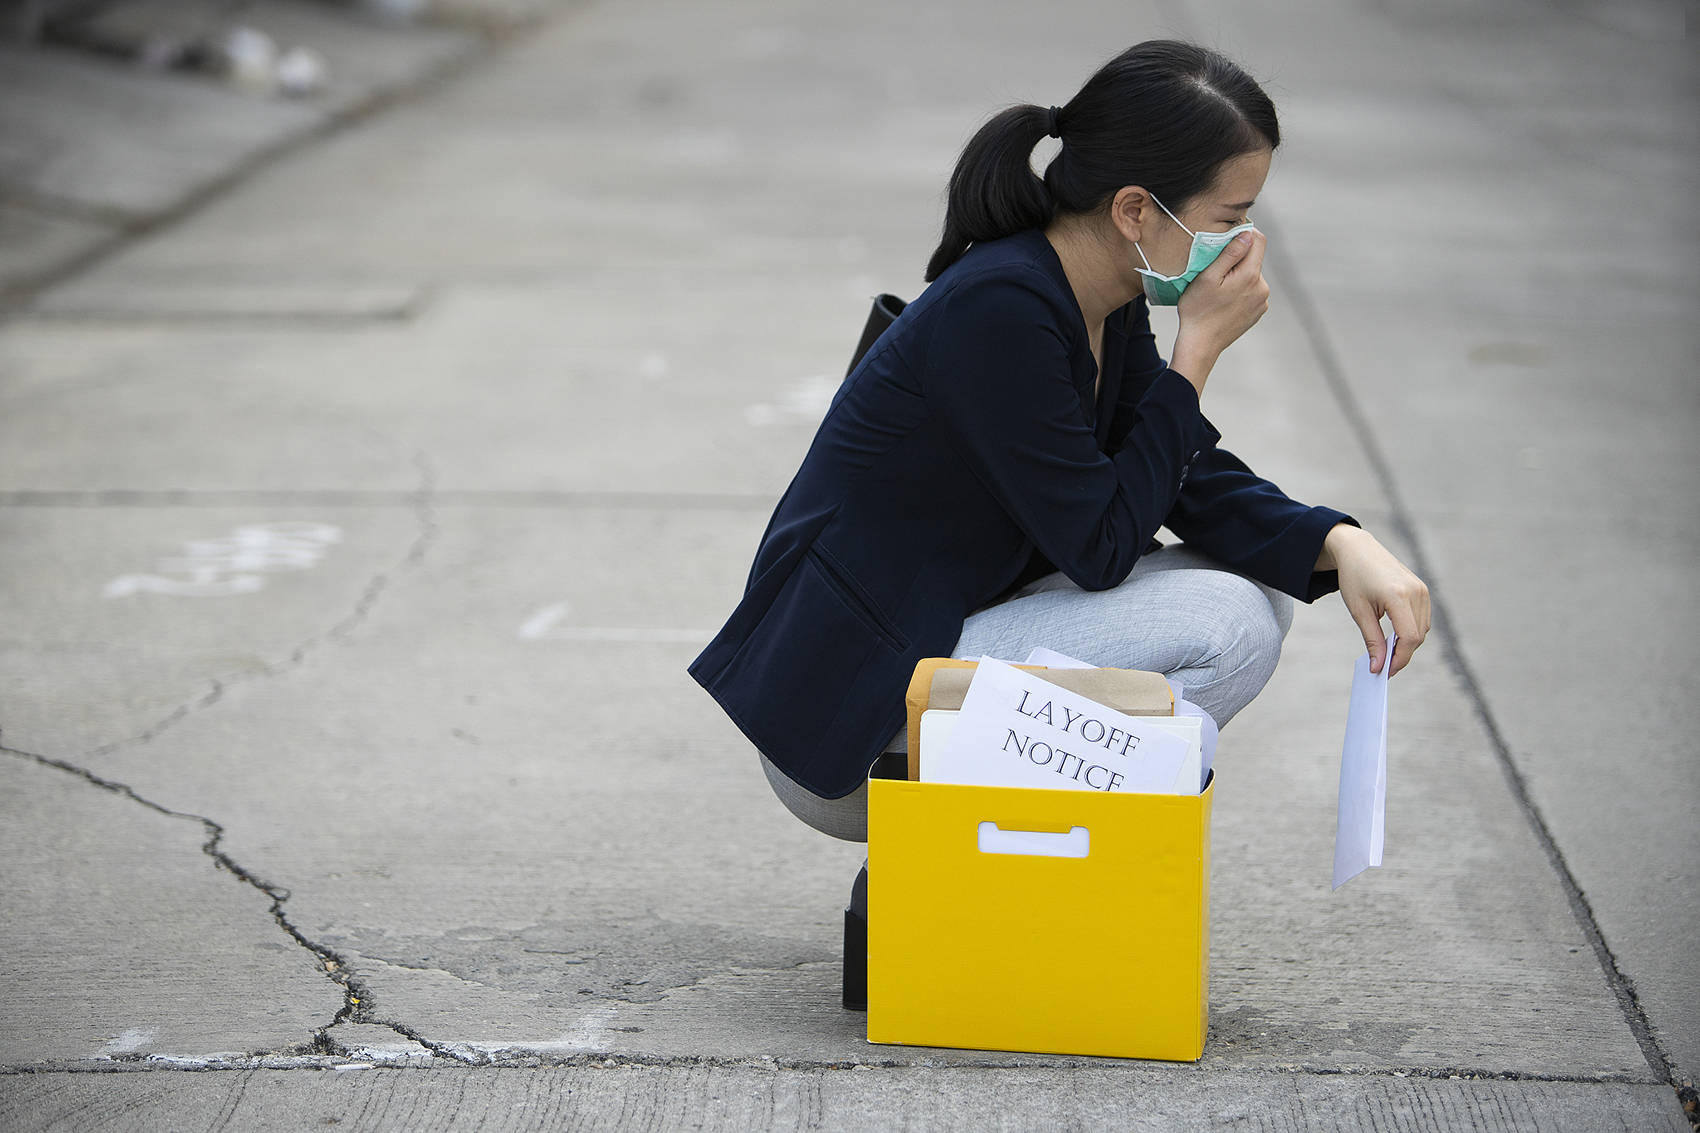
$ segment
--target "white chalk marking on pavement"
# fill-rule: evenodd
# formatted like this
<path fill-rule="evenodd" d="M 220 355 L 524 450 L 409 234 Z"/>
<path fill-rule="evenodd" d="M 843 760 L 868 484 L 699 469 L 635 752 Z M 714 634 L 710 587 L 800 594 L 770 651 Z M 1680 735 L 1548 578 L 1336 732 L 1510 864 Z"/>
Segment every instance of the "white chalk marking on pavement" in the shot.
<path fill-rule="evenodd" d="M 617 1013 L 617 1004 L 601 1004 L 589 1010 L 553 1043 L 545 1044 L 546 1048 L 574 1050 L 591 1050 L 603 1046 L 609 1024 Z"/>
<path fill-rule="evenodd" d="M 150 1028 L 130 1028 L 111 1040 L 104 1047 L 101 1053 L 111 1055 L 133 1053 L 152 1043 L 157 1035 L 157 1030 Z"/>
<path fill-rule="evenodd" d="M 517 632 L 520 639 L 537 639 L 546 635 L 570 610 L 570 604 L 566 602 L 558 602 L 542 608 L 524 622 Z"/>
<path fill-rule="evenodd" d="M 145 592 L 191 597 L 212 597 L 251 593 L 264 588 L 263 573 L 310 569 L 318 564 L 328 545 L 342 541 L 342 530 L 334 525 L 299 520 L 239 526 L 228 535 L 217 539 L 185 541 L 182 555 L 157 559 L 154 574 L 131 574 L 112 579 L 102 588 L 105 598 L 118 598 Z"/>
<path fill-rule="evenodd" d="M 707 644 L 714 636 L 713 630 L 661 627 L 566 626 L 560 624 L 572 610 L 570 602 L 561 601 L 542 607 L 522 623 L 516 634 L 522 640 L 556 640 L 699 644 Z"/>

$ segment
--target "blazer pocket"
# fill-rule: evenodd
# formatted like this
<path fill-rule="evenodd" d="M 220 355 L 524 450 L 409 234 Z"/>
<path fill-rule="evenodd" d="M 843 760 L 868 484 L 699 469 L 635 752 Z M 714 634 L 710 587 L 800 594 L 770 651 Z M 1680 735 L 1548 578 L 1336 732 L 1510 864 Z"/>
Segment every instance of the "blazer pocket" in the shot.
<path fill-rule="evenodd" d="M 888 617 L 873 598 L 848 570 L 817 542 L 810 544 L 805 557 L 816 567 L 823 579 L 844 603 L 846 607 L 889 647 L 900 653 L 907 651 L 910 643 L 908 638 L 892 619 Z"/>

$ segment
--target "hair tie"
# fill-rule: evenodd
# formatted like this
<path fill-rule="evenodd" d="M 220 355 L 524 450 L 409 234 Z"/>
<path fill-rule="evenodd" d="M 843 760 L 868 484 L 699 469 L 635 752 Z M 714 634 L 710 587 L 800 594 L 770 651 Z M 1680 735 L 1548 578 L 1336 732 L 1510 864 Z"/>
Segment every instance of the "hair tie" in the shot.
<path fill-rule="evenodd" d="M 1060 119 L 1061 108 L 1053 105 L 1049 107 L 1047 114 L 1047 136 L 1061 139 Z"/>

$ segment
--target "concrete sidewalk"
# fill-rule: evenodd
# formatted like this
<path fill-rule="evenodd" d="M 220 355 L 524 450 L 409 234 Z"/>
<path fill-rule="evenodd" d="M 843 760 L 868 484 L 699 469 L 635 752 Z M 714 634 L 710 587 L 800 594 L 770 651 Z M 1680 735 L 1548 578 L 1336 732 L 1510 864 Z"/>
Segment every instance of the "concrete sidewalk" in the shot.
<path fill-rule="evenodd" d="M 795 5 L 658 1 L 574 9 L 454 77 L 321 137 L 31 298 L 0 325 L 0 1127 L 418 1128 L 1039 1126 L 1687 1129 L 1678 1092 L 1700 1065 L 1700 779 L 1688 743 L 1695 702 L 1678 651 L 1697 627 L 1684 580 L 1700 539 L 1696 457 L 1696 97 L 1693 44 L 1636 5 L 1433 5 L 1406 19 L 1374 5 Z M 1226 444 L 1297 498 L 1347 508 L 1418 567 L 1443 615 L 1414 667 L 1394 681 L 1387 866 L 1329 892 L 1336 773 L 1356 631 L 1335 597 L 1301 610 L 1276 680 L 1223 736 L 1214 827 L 1210 1042 L 1199 1065 L 870 1045 L 837 1001 L 840 911 L 864 851 L 799 825 L 771 795 L 750 746 L 683 670 L 735 603 L 768 513 L 804 453 L 875 291 L 917 294 L 954 155 L 978 121 L 1008 101 L 1060 102 L 1120 46 L 1166 33 L 1199 37 L 1244 59 L 1277 99 L 1286 140 L 1255 218 L 1272 234 L 1273 311 L 1220 365 L 1205 400 Z"/>

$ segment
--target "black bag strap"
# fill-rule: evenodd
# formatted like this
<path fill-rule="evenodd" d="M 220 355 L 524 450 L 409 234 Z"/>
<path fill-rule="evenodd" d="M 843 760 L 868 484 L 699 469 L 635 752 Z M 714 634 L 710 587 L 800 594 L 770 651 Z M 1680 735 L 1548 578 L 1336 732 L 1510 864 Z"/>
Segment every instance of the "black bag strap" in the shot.
<path fill-rule="evenodd" d="M 887 293 L 876 296 L 867 321 L 845 376 L 853 371 L 868 351 L 889 326 L 894 322 L 907 306 L 907 302 L 894 295 Z"/>

